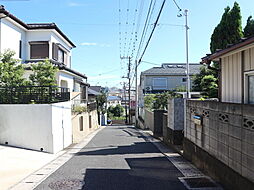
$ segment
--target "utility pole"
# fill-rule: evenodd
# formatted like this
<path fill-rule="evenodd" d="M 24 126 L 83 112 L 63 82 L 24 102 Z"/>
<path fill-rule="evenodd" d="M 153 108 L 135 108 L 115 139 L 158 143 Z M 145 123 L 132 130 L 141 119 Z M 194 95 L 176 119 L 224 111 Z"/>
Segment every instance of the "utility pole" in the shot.
<path fill-rule="evenodd" d="M 128 120 L 127 122 L 127 110 L 126 97 L 126 86 L 125 82 L 123 83 L 124 87 L 123 85 L 124 90 L 124 94 L 125 104 L 125 122 L 127 125 Z"/>
<path fill-rule="evenodd" d="M 127 77 L 121 77 L 123 78 L 127 78 L 128 80 L 128 84 L 129 82 L 128 86 L 129 90 L 128 99 L 128 105 L 129 103 L 128 108 L 129 115 L 128 119 L 129 123 L 128 121 L 129 125 L 131 122 L 130 109 L 131 111 L 131 101 L 130 97 L 131 93 L 130 95 L 131 91 L 131 79 L 130 75 L 131 71 L 131 58 L 130 56 L 128 57 L 119 57 L 122 59 L 128 59 L 128 70 Z M 126 102 L 126 97 L 125 100 Z"/>
<path fill-rule="evenodd" d="M 191 98 L 190 91 L 190 82 L 189 67 L 189 53 L 188 34 L 189 27 L 188 26 L 188 10 L 186 10 L 188 9 L 184 10 L 185 21 L 186 35 L 186 65 L 187 69 L 186 67 L 187 82 L 186 89 L 187 93 L 187 97 L 186 97 L 187 99 Z"/>
<path fill-rule="evenodd" d="M 138 67 L 137 62 L 137 60 L 135 60 L 135 126 L 137 126 L 138 122 L 137 124 L 138 118 L 138 87 L 137 72 Z"/>
<path fill-rule="evenodd" d="M 128 74 L 129 88 L 129 97 L 128 102 L 129 100 L 129 108 L 128 106 L 129 110 L 129 124 L 131 124 L 131 113 L 130 115 L 131 107 L 131 98 L 130 100 L 131 96 L 131 79 L 130 75 L 131 69 L 131 59 L 129 56 L 128 69 Z"/>

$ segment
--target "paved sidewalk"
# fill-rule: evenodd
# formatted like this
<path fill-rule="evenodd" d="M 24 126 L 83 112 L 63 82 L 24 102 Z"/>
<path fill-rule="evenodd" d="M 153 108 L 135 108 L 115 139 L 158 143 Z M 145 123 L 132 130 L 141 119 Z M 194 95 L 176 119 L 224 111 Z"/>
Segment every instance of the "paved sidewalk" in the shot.
<path fill-rule="evenodd" d="M 55 154 L 55 155 L 52 154 L 35 151 L 12 147 L 1 145 L 0 146 L 0 190 L 5 190 L 9 188 L 17 183 L 30 174 L 34 172 L 52 160 L 58 156 L 59 156 L 59 154 Z"/>

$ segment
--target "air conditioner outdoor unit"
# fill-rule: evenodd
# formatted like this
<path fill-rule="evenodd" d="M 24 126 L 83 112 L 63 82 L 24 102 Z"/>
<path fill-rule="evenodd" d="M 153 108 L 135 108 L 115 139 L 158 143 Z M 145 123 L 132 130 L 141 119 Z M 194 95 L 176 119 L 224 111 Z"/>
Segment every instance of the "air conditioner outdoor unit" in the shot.
<path fill-rule="evenodd" d="M 149 86 L 144 89 L 147 91 L 152 91 L 152 86 Z"/>

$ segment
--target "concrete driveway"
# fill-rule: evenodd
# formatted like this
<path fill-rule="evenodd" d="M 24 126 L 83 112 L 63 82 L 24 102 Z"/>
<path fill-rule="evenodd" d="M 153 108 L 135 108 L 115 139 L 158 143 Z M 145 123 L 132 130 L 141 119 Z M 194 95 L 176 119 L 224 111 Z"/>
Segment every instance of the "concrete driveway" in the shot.
<path fill-rule="evenodd" d="M 6 190 L 16 184 L 24 178 L 26 177 L 54 159 L 61 154 L 61 152 L 57 154 L 52 154 L 35 151 L 18 148 L 1 145 L 0 146 L 0 190 Z"/>

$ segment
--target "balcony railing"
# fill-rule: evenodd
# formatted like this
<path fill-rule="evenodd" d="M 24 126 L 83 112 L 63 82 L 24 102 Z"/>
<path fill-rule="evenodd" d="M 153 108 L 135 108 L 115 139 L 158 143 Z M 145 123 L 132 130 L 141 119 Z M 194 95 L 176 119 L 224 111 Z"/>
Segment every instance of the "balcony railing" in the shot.
<path fill-rule="evenodd" d="M 36 104 L 44 104 L 62 102 L 71 100 L 70 99 L 70 90 L 67 88 L 58 87 L 52 86 L 22 86 L 18 87 L 0 87 L 0 104 L 31 104 L 35 103 Z"/>

